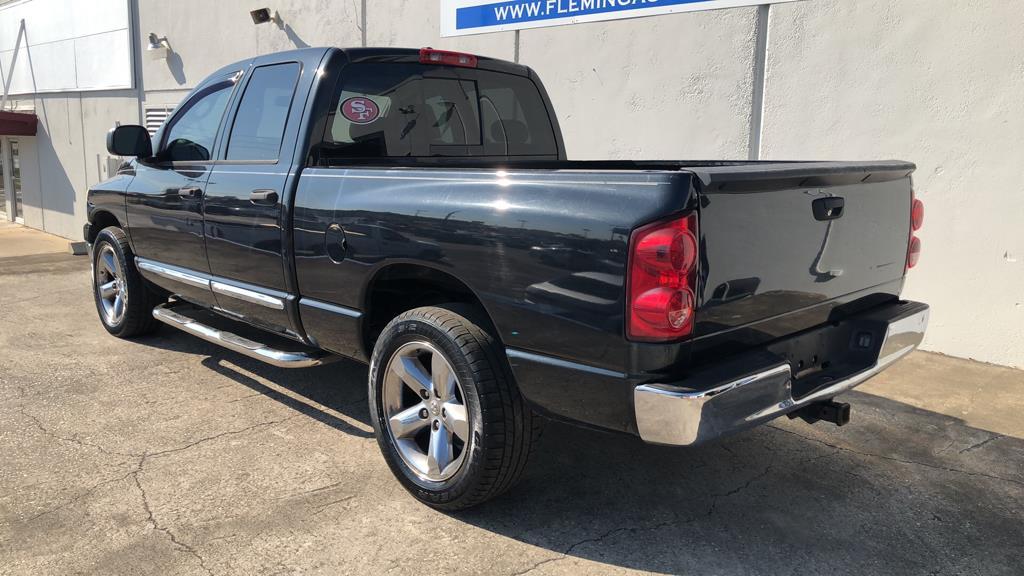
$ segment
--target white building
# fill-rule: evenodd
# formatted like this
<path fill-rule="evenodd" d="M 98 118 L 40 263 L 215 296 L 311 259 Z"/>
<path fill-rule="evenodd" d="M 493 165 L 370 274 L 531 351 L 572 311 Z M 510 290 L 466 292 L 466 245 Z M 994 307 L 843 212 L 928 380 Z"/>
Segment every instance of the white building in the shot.
<path fill-rule="evenodd" d="M 115 122 L 155 125 L 204 76 L 222 65 L 254 55 L 308 45 L 437 47 L 472 52 L 529 64 L 542 76 L 558 112 L 570 158 L 703 159 L 903 159 L 917 162 L 916 190 L 927 206 L 923 257 L 908 279 L 906 294 L 934 306 L 925 349 L 1024 368 L 1024 131 L 1024 13 L 1015 2 L 974 3 L 951 0 L 813 0 L 450 38 L 439 37 L 440 8 L 436 0 L 258 0 L 177 0 L 169 3 L 146 0 L 18 0 L 0 4 L 0 65 L 11 95 L 4 108 L 37 115 L 36 136 L 0 134 L 4 190 L 0 216 L 77 240 L 85 219 L 85 190 L 110 170 L 103 135 Z M 278 13 L 280 21 L 255 26 L 248 12 L 265 6 Z M 149 57 L 150 35 L 170 51 Z M 13 133 L 12 122 L 3 115 L 0 127 Z"/>

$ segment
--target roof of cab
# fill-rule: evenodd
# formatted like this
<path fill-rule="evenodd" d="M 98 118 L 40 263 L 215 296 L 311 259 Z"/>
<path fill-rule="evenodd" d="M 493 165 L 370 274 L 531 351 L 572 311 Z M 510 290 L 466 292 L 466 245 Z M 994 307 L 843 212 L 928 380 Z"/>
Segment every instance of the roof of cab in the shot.
<path fill-rule="evenodd" d="M 390 62 L 419 63 L 420 48 L 367 47 L 365 48 L 341 48 L 351 62 Z M 522 76 L 529 76 L 529 67 L 508 61 L 484 56 L 476 55 L 478 60 L 477 68 L 491 71 L 514 74 Z"/>
<path fill-rule="evenodd" d="M 338 50 L 344 53 L 346 58 L 351 62 L 380 62 L 403 63 L 419 63 L 420 48 L 368 47 L 360 48 L 314 47 L 311 47 L 273 53 L 278 56 L 291 55 L 298 59 L 314 55 L 322 55 L 331 50 Z M 531 73 L 529 67 L 504 60 L 476 55 L 478 60 L 477 68 L 497 72 L 512 74 L 529 77 Z M 217 78 L 249 67 L 256 58 L 268 56 L 263 55 L 238 61 L 224 66 L 209 76 L 201 84 L 206 84 Z"/>

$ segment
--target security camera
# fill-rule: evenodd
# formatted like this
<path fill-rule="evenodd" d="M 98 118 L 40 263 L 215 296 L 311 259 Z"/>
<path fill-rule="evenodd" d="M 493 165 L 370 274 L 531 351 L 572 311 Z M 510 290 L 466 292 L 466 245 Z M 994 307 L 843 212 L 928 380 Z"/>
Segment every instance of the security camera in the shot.
<path fill-rule="evenodd" d="M 260 8 L 249 12 L 254 24 L 261 24 L 279 20 L 278 19 L 278 15 L 276 11 L 272 11 L 268 8 Z"/>

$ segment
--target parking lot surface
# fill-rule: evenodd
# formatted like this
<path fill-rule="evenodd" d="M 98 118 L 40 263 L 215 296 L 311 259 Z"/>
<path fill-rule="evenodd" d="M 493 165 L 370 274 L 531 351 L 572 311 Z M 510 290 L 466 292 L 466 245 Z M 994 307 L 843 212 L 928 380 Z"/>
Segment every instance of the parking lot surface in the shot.
<path fill-rule="evenodd" d="M 642 572 L 696 574 L 1023 574 L 1024 565 L 1024 372 L 919 352 L 844 398 L 853 404 L 852 422 L 843 428 L 785 420 L 704 447 L 677 449 L 648 446 L 633 438 L 549 424 L 521 485 L 495 502 L 467 512 L 445 515 L 417 503 L 392 478 L 373 440 L 366 402 L 366 367 L 348 362 L 294 372 L 266 366 L 170 329 L 129 343 L 107 335 L 98 321 L 90 292 L 88 258 L 45 253 L 0 257 L 0 569 L 1 574 L 500 574 L 612 574 Z"/>

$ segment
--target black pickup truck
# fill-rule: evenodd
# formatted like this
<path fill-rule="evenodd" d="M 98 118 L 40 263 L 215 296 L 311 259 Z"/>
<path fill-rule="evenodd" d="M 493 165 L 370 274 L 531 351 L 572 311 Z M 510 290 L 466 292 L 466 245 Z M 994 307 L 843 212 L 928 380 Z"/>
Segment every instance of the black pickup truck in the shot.
<path fill-rule="evenodd" d="M 850 407 L 832 400 L 912 351 L 923 338 L 929 307 L 899 299 L 906 272 L 918 259 L 923 207 L 912 193 L 912 164 L 904 162 L 569 161 L 550 100 L 533 70 L 510 62 L 439 50 L 312 48 L 263 56 L 226 66 L 193 89 L 152 139 L 142 126 L 117 126 L 106 137 L 110 153 L 135 158 L 89 192 L 85 237 L 91 246 L 95 302 L 104 327 L 118 338 L 140 336 L 165 323 L 242 354 L 282 367 L 308 367 L 347 357 L 369 362 L 369 411 L 383 455 L 396 476 L 417 499 L 442 510 L 469 507 L 507 490 L 521 474 L 539 431 L 540 415 L 637 435 L 647 442 L 686 447 L 786 415 L 845 424 Z"/>

